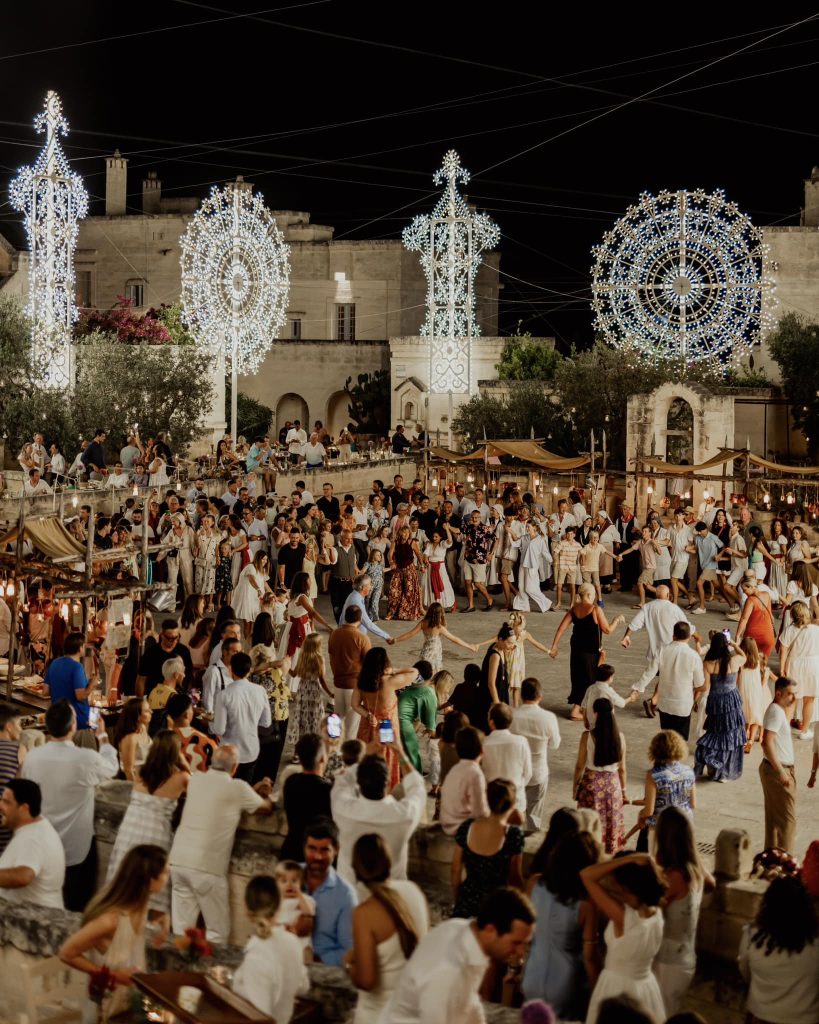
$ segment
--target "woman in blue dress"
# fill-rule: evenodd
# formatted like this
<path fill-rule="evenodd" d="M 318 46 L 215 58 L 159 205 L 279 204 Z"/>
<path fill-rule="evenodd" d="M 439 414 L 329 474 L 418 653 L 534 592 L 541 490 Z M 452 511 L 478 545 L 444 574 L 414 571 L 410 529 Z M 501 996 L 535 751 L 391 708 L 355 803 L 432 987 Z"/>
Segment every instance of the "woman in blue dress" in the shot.
<path fill-rule="evenodd" d="M 600 970 L 597 911 L 580 880 L 580 870 L 600 861 L 602 848 L 588 832 L 573 832 L 562 837 L 551 852 L 545 872 L 534 881 L 530 894 L 537 913 L 535 932 L 523 976 L 522 987 L 526 1000 L 542 999 L 551 1005 L 559 1018 L 565 1020 L 585 1020 L 590 994 Z"/>
<path fill-rule="evenodd" d="M 703 735 L 699 739 L 696 746 L 694 772 L 698 778 L 703 776 L 714 781 L 734 780 L 742 775 L 746 728 L 741 696 L 737 688 L 737 674 L 745 663 L 745 654 L 720 632 L 713 635 L 704 663 L 705 685 L 707 695 L 706 716 Z"/>

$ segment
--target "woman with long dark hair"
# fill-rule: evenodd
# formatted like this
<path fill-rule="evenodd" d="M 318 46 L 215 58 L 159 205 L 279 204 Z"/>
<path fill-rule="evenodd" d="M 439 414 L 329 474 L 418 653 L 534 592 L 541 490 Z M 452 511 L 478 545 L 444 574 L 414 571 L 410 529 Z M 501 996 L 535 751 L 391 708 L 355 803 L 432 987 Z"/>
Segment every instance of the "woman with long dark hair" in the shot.
<path fill-rule="evenodd" d="M 779 877 L 772 880 L 762 898 L 761 905 L 755 922 L 745 927 L 739 950 L 739 967 L 749 984 L 747 1004 L 747 1024 L 791 1024 L 797 1022 L 806 1024 L 819 1020 L 819 921 L 814 903 L 799 877 Z"/>
<path fill-rule="evenodd" d="M 181 753 L 181 737 L 175 731 L 167 729 L 157 733 L 131 792 L 131 798 L 116 835 L 107 870 L 106 883 L 112 880 L 119 865 L 130 849 L 141 844 L 149 843 L 169 852 L 172 840 L 171 822 L 179 800 L 186 791 L 190 776 L 188 767 Z M 152 900 L 151 907 L 167 914 L 170 910 L 170 894 L 166 889 Z"/>
<path fill-rule="evenodd" d="M 592 705 L 596 718 L 594 728 L 581 734 L 574 774 L 574 790 L 578 808 L 589 808 L 597 811 L 602 825 L 603 843 L 608 854 L 616 853 L 623 845 L 625 837 L 623 807 L 628 801 L 626 794 L 626 747 L 625 738 L 619 729 L 611 702 L 606 698 L 600 698 Z"/>
<path fill-rule="evenodd" d="M 379 728 L 381 723 L 387 721 L 391 724 L 396 744 L 400 742 L 400 723 L 398 717 L 397 691 L 413 683 L 418 675 L 416 668 L 393 669 L 385 648 L 371 648 L 365 655 L 358 682 L 353 694 L 351 708 L 361 716 L 357 737 L 365 744 L 379 739 Z M 389 769 L 389 788 L 393 789 L 400 781 L 400 765 L 397 753 L 390 745 L 385 745 L 381 750 Z"/>
<path fill-rule="evenodd" d="M 475 699 L 473 724 L 485 731 L 489 728 L 487 718 L 490 707 L 497 702 L 510 703 L 509 678 L 507 656 L 513 651 L 515 643 L 514 629 L 507 621 L 500 625 L 495 641 L 489 645 L 481 666 L 481 679 Z"/>
<path fill-rule="evenodd" d="M 140 770 L 145 761 L 152 742 L 148 732 L 148 726 L 151 720 L 151 710 L 147 698 L 133 697 L 127 700 L 118 719 L 115 733 L 114 742 L 119 754 L 122 771 L 126 780 L 134 782 L 138 779 Z"/>
<path fill-rule="evenodd" d="M 662 943 L 653 967 L 664 1001 L 666 1012 L 670 1017 L 678 1011 L 693 978 L 696 965 L 696 953 L 695 944 L 699 912 L 704 889 L 715 887 L 714 879 L 703 867 L 697 849 L 690 816 L 677 806 L 666 806 L 657 819 L 655 834 L 655 856 L 668 884 L 663 904 L 664 927 Z"/>
<path fill-rule="evenodd" d="M 413 881 L 390 879 L 391 858 L 389 849 L 381 836 L 376 834 L 364 834 L 357 839 L 352 852 L 352 864 L 357 883 L 370 894 L 352 912 L 353 947 L 345 956 L 345 963 L 351 979 L 359 993 L 352 1024 L 377 1024 L 408 959 L 429 928 L 429 910 L 423 893 Z"/>
<path fill-rule="evenodd" d="M 531 861 L 529 874 L 527 880 L 527 894 L 531 896 L 534 886 L 546 872 L 549 859 L 553 850 L 565 835 L 576 833 L 583 830 L 581 816 L 578 811 L 570 807 L 560 807 L 552 813 L 546 833 L 542 842 Z"/>
<path fill-rule="evenodd" d="M 535 932 L 524 972 L 522 987 L 526 999 L 544 999 L 559 1016 L 567 1020 L 584 1020 L 590 994 L 600 970 L 598 951 L 598 913 L 579 877 L 583 868 L 599 863 L 602 853 L 600 846 L 587 831 L 573 831 L 564 835 L 552 849 L 547 870 L 533 887 L 530 896 L 537 912 Z"/>
<path fill-rule="evenodd" d="M 715 781 L 738 779 L 742 773 L 746 730 L 741 697 L 736 684 L 737 674 L 746 662 L 745 654 L 727 639 L 722 632 L 714 632 L 704 660 L 705 690 L 707 697 L 704 731 L 696 744 L 694 772 L 697 777 L 704 776 Z"/>
<path fill-rule="evenodd" d="M 60 959 L 69 966 L 90 975 L 96 975 L 103 966 L 109 969 L 116 986 L 113 992 L 104 1000 L 103 1013 L 105 1020 L 129 1008 L 132 995 L 132 975 L 146 971 L 145 942 L 145 929 L 151 897 L 161 893 L 167 884 L 169 872 L 166 851 L 155 845 L 143 844 L 129 850 L 111 881 L 92 899 L 84 912 L 80 929 L 64 942 L 59 952 Z M 97 1019 L 97 1007 L 89 1001 L 83 1012 L 83 1019 L 90 1022 Z"/>
<path fill-rule="evenodd" d="M 271 615 L 267 612 L 262 611 L 258 614 L 255 619 L 253 624 L 251 638 L 251 648 L 261 644 L 267 647 L 273 647 L 275 644 L 275 632 Z"/>

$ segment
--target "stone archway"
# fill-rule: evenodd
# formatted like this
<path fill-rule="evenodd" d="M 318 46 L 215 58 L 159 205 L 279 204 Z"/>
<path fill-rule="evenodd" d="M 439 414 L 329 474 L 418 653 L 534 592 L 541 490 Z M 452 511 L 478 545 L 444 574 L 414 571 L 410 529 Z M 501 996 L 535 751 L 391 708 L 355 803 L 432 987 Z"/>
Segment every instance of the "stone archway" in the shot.
<path fill-rule="evenodd" d="M 286 393 L 279 398 L 276 407 L 276 431 L 280 430 L 286 421 L 300 420 L 303 427 L 309 431 L 309 410 L 306 402 L 300 395 L 293 393 Z"/>
<path fill-rule="evenodd" d="M 671 402 L 666 418 L 666 460 L 674 464 L 692 464 L 694 449 L 694 414 L 691 404 L 685 399 L 681 397 L 675 397 Z"/>
<path fill-rule="evenodd" d="M 335 439 L 342 428 L 347 426 L 351 419 L 349 409 L 350 396 L 346 391 L 342 390 L 333 393 L 328 399 L 325 423 L 326 428 Z"/>

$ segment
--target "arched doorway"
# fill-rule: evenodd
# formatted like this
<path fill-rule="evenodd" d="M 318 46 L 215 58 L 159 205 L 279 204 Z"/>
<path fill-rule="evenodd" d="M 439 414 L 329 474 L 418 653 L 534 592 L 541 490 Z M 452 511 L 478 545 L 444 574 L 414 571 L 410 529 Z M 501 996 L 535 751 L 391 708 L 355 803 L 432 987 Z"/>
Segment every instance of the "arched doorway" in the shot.
<path fill-rule="evenodd" d="M 350 423 L 349 404 L 350 397 L 347 392 L 342 390 L 332 394 L 328 400 L 325 427 L 335 439 L 343 427 Z"/>
<path fill-rule="evenodd" d="M 694 451 L 694 418 L 692 408 L 688 401 L 680 397 L 675 397 L 671 402 L 667 416 L 666 429 L 666 459 L 673 464 L 692 464 Z"/>
<path fill-rule="evenodd" d="M 294 393 L 286 393 L 279 398 L 276 408 L 276 431 L 280 430 L 286 421 L 293 421 L 298 418 L 304 427 L 309 431 L 309 417 L 307 404 L 302 397 Z"/>

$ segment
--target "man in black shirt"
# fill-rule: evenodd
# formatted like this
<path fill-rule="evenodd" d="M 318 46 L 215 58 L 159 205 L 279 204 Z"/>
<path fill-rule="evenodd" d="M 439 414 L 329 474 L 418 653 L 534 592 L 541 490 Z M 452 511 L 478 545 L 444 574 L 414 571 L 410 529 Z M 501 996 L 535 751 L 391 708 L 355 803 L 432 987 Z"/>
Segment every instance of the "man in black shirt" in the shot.
<path fill-rule="evenodd" d="M 398 455 L 403 455 L 405 451 L 411 447 L 411 443 L 404 433 L 404 425 L 398 425 L 391 439 L 392 453 Z"/>
<path fill-rule="evenodd" d="M 400 503 L 410 503 L 410 493 L 403 486 L 403 477 L 399 474 L 394 476 L 393 486 L 385 492 L 385 497 L 390 503 L 393 515 L 397 514 L 397 508 Z"/>
<path fill-rule="evenodd" d="M 445 559 L 447 571 L 453 586 L 462 591 L 458 577 L 459 559 L 461 544 L 462 517 L 454 512 L 454 504 L 452 500 L 445 499 L 442 506 L 442 511 L 437 520 L 436 527 L 439 531 L 443 531 L 443 526 L 445 522 L 449 524 L 452 536 L 452 545 L 447 551 Z"/>
<path fill-rule="evenodd" d="M 106 463 L 106 457 L 104 447 L 104 443 L 106 439 L 106 433 L 103 429 L 98 429 L 95 434 L 94 438 L 82 454 L 80 460 L 90 478 L 93 473 L 101 476 L 107 474 Z"/>
<path fill-rule="evenodd" d="M 317 500 L 316 505 L 326 520 L 334 523 L 338 521 L 340 517 L 340 505 L 338 500 L 333 493 L 333 485 L 330 483 L 323 483 L 323 495 Z"/>
<path fill-rule="evenodd" d="M 302 572 L 306 549 L 305 544 L 301 541 L 302 533 L 297 527 L 293 527 L 290 531 L 288 544 L 281 547 L 278 553 L 278 563 L 279 583 L 289 588 L 296 574 Z"/>
<path fill-rule="evenodd" d="M 283 800 L 288 826 L 287 834 L 279 854 L 279 861 L 290 860 L 302 862 L 305 827 L 317 817 L 331 817 L 330 799 L 331 783 L 322 777 L 327 764 L 327 751 L 323 739 L 315 734 L 308 733 L 302 736 L 296 744 L 295 752 L 303 771 L 288 776 L 283 788 Z"/>
<path fill-rule="evenodd" d="M 420 503 L 420 508 L 414 513 L 413 517 L 417 519 L 421 528 L 430 540 L 433 532 L 437 524 L 438 516 L 437 511 L 430 507 L 430 500 L 427 496 L 423 496 Z"/>
<path fill-rule="evenodd" d="M 163 681 L 162 670 L 164 663 L 172 658 L 181 658 L 185 665 L 185 690 L 189 687 L 192 679 L 192 661 L 189 649 L 186 645 L 180 642 L 180 630 L 177 620 L 170 618 L 163 621 L 159 640 L 143 655 L 136 681 L 136 695 L 147 697 L 156 686 Z"/>

